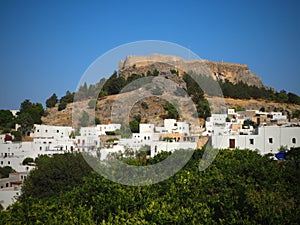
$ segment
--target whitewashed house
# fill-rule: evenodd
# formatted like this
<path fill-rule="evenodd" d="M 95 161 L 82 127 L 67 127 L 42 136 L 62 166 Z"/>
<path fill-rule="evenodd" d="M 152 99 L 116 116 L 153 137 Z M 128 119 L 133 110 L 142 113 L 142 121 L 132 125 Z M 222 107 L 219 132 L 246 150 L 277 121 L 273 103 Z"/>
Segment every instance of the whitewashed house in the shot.
<path fill-rule="evenodd" d="M 300 127 L 295 127 L 273 126 L 263 126 L 258 128 L 256 134 L 246 135 L 211 135 L 211 145 L 216 148 L 221 149 L 232 149 L 236 148 L 243 149 L 258 150 L 262 154 L 273 153 L 277 153 L 281 147 L 285 147 L 289 149 L 293 147 L 300 147 Z"/>
<path fill-rule="evenodd" d="M 159 133 L 169 133 L 169 134 L 173 133 L 184 134 L 187 136 L 189 136 L 190 135 L 189 124 L 185 122 L 179 122 L 174 119 L 165 119 L 164 122 L 164 126 L 162 127 L 155 127 L 155 131 Z"/>
<path fill-rule="evenodd" d="M 117 124 L 111 123 L 113 124 L 99 124 L 97 125 L 97 129 L 99 129 L 101 135 L 106 135 L 106 132 L 113 132 L 121 128 L 121 124 Z"/>
<path fill-rule="evenodd" d="M 197 143 L 195 142 L 178 142 L 160 141 L 153 141 L 151 144 L 150 148 L 151 153 L 151 157 L 153 157 L 158 154 L 165 151 L 168 152 L 172 152 L 176 150 L 183 149 L 196 149 L 197 145 Z"/>
<path fill-rule="evenodd" d="M 120 139 L 122 140 L 118 141 L 118 144 L 122 145 L 125 147 L 130 148 L 134 150 L 138 150 L 139 149 L 143 146 L 145 145 L 149 145 L 150 146 L 153 140 L 158 140 L 158 136 L 159 135 L 155 134 L 154 129 L 155 129 L 154 124 L 139 124 L 139 133 L 134 133 L 132 134 L 132 138 L 128 139 Z"/>
<path fill-rule="evenodd" d="M 95 150 L 100 147 L 100 137 L 101 133 L 99 127 L 97 126 L 95 127 L 81 127 L 80 130 L 80 135 L 75 137 L 76 145 L 76 150 L 79 151 L 86 151 Z"/>

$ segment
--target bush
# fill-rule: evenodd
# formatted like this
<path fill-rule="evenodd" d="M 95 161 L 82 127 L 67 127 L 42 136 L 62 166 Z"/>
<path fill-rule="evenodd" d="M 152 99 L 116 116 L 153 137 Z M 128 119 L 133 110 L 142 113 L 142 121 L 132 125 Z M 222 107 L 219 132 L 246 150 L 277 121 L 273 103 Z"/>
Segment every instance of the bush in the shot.
<path fill-rule="evenodd" d="M 148 104 L 146 102 L 142 102 L 141 104 L 142 108 L 147 109 L 149 108 Z"/>
<path fill-rule="evenodd" d="M 5 178 L 9 177 L 9 174 L 15 171 L 13 168 L 9 166 L 4 166 L 6 167 L 0 167 L 0 178 Z"/>
<path fill-rule="evenodd" d="M 22 163 L 22 165 L 28 165 L 34 162 L 34 160 L 35 159 L 28 157 L 24 159 Z"/>

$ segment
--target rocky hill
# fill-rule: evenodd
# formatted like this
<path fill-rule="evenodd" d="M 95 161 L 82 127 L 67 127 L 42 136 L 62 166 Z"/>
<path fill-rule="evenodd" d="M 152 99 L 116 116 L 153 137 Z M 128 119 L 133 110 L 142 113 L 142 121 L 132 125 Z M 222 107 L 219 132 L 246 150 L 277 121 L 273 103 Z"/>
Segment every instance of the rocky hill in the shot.
<path fill-rule="evenodd" d="M 153 72 L 155 70 L 165 72 L 163 71 L 177 70 L 180 76 L 182 76 L 184 72 L 189 72 L 191 71 L 197 74 L 200 74 L 210 76 L 216 80 L 224 80 L 226 79 L 235 84 L 240 81 L 255 86 L 260 87 L 264 86 L 260 78 L 254 73 L 250 70 L 246 64 L 240 64 L 220 62 L 214 62 L 207 60 L 196 59 L 186 60 L 180 57 L 157 54 L 153 54 L 148 56 L 127 56 L 125 61 L 119 61 L 119 75 L 122 76 L 127 77 L 134 73 L 141 74 L 145 74 L 149 71 Z"/>
<path fill-rule="evenodd" d="M 174 83 L 185 89 L 187 84 L 182 80 L 183 73 L 193 71 L 194 73 L 209 76 L 216 80 L 228 80 L 234 84 L 241 81 L 249 85 L 260 87 L 264 87 L 261 79 L 250 70 L 246 64 L 239 64 L 219 62 L 198 59 L 194 60 L 187 60 L 174 56 L 153 54 L 148 56 L 127 56 L 125 61 L 119 61 L 119 76 L 126 78 L 133 74 L 145 74 L 143 75 L 154 74 L 167 78 L 160 84 L 162 89 L 174 89 Z M 156 125 L 162 125 L 163 119 L 167 117 L 167 111 L 163 108 L 167 101 L 172 97 L 172 93 L 165 92 L 160 96 L 153 96 L 139 99 L 137 96 L 142 96 L 142 93 L 129 91 L 124 93 L 99 98 L 95 109 L 91 109 L 87 107 L 89 100 L 85 100 L 77 104 L 76 113 L 80 113 L 83 108 L 87 111 L 91 119 L 95 116 L 100 119 L 101 123 L 121 122 L 126 123 L 134 118 L 137 114 L 141 115 L 141 122 L 153 123 Z M 297 109 L 300 109 L 300 105 L 277 103 L 265 100 L 245 100 L 226 98 L 225 102 L 228 108 L 232 108 L 241 107 L 247 109 L 259 109 L 263 107 L 268 111 L 283 111 L 291 113 Z M 48 116 L 41 118 L 44 124 L 71 126 L 77 126 L 77 124 L 72 124 L 72 117 L 73 103 L 67 105 L 66 109 L 59 111 L 55 108 L 48 109 Z M 194 119 L 191 112 L 186 96 L 182 96 L 177 102 L 178 106 L 182 109 L 180 113 L 190 122 Z M 219 99 L 208 99 L 212 103 L 211 108 L 217 110 Z M 122 112 L 126 112 L 129 111 L 129 115 L 125 118 L 121 117 Z M 204 119 L 197 122 L 201 129 L 204 123 Z M 171 81 L 170 86 L 167 85 L 167 81 Z M 133 103 L 128 100 L 137 99 Z M 146 90 L 139 90 L 145 94 Z"/>

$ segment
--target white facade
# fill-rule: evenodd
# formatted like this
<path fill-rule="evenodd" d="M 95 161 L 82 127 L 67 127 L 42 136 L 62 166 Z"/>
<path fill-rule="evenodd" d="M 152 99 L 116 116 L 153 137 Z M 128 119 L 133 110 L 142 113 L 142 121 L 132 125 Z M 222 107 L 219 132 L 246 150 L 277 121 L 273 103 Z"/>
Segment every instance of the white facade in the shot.
<path fill-rule="evenodd" d="M 153 157 L 158 154 L 164 151 L 168 152 L 172 152 L 179 149 L 196 149 L 197 145 L 196 142 L 175 142 L 159 141 L 155 141 L 151 143 L 151 157 Z"/>
<path fill-rule="evenodd" d="M 0 143 L 4 143 L 5 141 L 5 136 L 7 135 L 3 134 L 1 135 L 0 136 Z"/>
<path fill-rule="evenodd" d="M 162 127 L 155 127 L 155 131 L 159 133 L 173 133 L 184 134 L 187 136 L 191 135 L 190 134 L 189 127 L 190 127 L 188 123 L 184 122 L 178 122 L 174 119 L 165 119 L 164 122 L 164 126 Z"/>
<path fill-rule="evenodd" d="M 243 149 L 258 150 L 262 154 L 273 153 L 277 153 L 279 149 L 283 146 L 288 148 L 295 147 L 300 147 L 300 127 L 292 127 L 270 126 L 264 126 L 258 128 L 257 134 L 247 135 L 212 135 L 211 143 L 213 147 L 220 149 L 235 148 Z"/>
<path fill-rule="evenodd" d="M 72 127 L 62 126 L 57 126 L 43 125 L 39 125 L 35 124 L 34 127 L 34 132 L 33 137 L 36 138 L 44 138 L 63 139 L 68 139 L 72 132 L 74 131 Z"/>
<path fill-rule="evenodd" d="M 61 154 L 75 150 L 75 144 L 74 139 L 61 140 L 42 138 L 38 138 L 33 140 L 33 142 L 8 143 L 0 144 L 0 166 L 2 167 L 6 166 L 10 166 L 18 172 L 27 171 L 33 168 L 32 166 L 22 165 L 23 160 L 28 157 L 35 159 L 36 158 L 42 155 L 46 155 Z"/>
<path fill-rule="evenodd" d="M 99 127 L 81 127 L 80 130 L 80 136 L 99 136 L 101 135 Z"/>
<path fill-rule="evenodd" d="M 97 127 L 97 129 L 99 129 L 101 135 L 106 135 L 105 131 L 106 133 L 106 131 L 111 132 L 115 131 L 121 128 L 121 124 L 98 124 Z"/>
<path fill-rule="evenodd" d="M 228 129 L 228 127 L 226 124 L 226 122 L 227 114 L 212 114 L 210 118 L 209 116 L 206 121 L 206 133 L 207 135 L 216 134 L 223 134 L 227 133 Z"/>
<path fill-rule="evenodd" d="M 96 149 L 100 147 L 100 139 L 98 135 L 88 135 L 84 136 L 76 136 L 75 138 L 76 146 L 76 150 L 81 152 L 82 151 L 96 150 Z"/>
<path fill-rule="evenodd" d="M 118 142 L 119 144 L 132 149 L 137 150 L 141 148 L 141 147 L 145 145 L 149 145 L 150 146 L 153 140 L 158 140 L 158 135 L 154 133 L 154 124 L 139 124 L 139 133 L 133 133 L 131 139 L 122 139 Z"/>
<path fill-rule="evenodd" d="M 13 172 L 15 173 L 10 173 L 8 178 L 4 178 L 0 179 L 0 203 L 4 208 L 5 209 L 10 205 L 16 201 L 16 198 L 20 193 L 22 183 L 24 182 L 27 177 L 29 173 L 27 172 Z"/>
<path fill-rule="evenodd" d="M 10 111 L 13 115 L 15 118 L 17 115 L 17 113 L 21 110 L 10 110 Z"/>
<path fill-rule="evenodd" d="M 7 189 L 0 189 L 0 203 L 3 207 L 5 209 L 10 205 L 17 201 L 16 198 L 19 194 L 20 196 L 20 190 L 14 190 L 14 188 L 9 188 Z"/>

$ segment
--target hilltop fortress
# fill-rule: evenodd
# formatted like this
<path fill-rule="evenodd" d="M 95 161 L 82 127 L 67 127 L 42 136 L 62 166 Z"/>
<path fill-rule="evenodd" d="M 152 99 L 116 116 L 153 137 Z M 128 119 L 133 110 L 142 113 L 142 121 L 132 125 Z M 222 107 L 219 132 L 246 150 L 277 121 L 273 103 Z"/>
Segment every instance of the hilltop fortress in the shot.
<path fill-rule="evenodd" d="M 173 69 L 177 70 L 180 77 L 185 72 L 193 72 L 199 74 L 210 76 L 217 80 L 224 80 L 226 79 L 234 84 L 241 81 L 250 85 L 260 87 L 264 87 L 263 83 L 259 77 L 254 73 L 250 70 L 246 64 L 240 64 L 220 62 L 213 62 L 208 60 L 196 59 L 185 60 L 185 59 L 175 56 L 164 55 L 158 54 L 152 54 L 148 56 L 127 56 L 124 61 L 120 61 L 118 67 L 120 77 L 121 76 L 127 77 L 134 73 L 139 74 L 145 74 L 149 71 L 153 72 L 155 69 L 159 71 L 169 71 Z"/>

